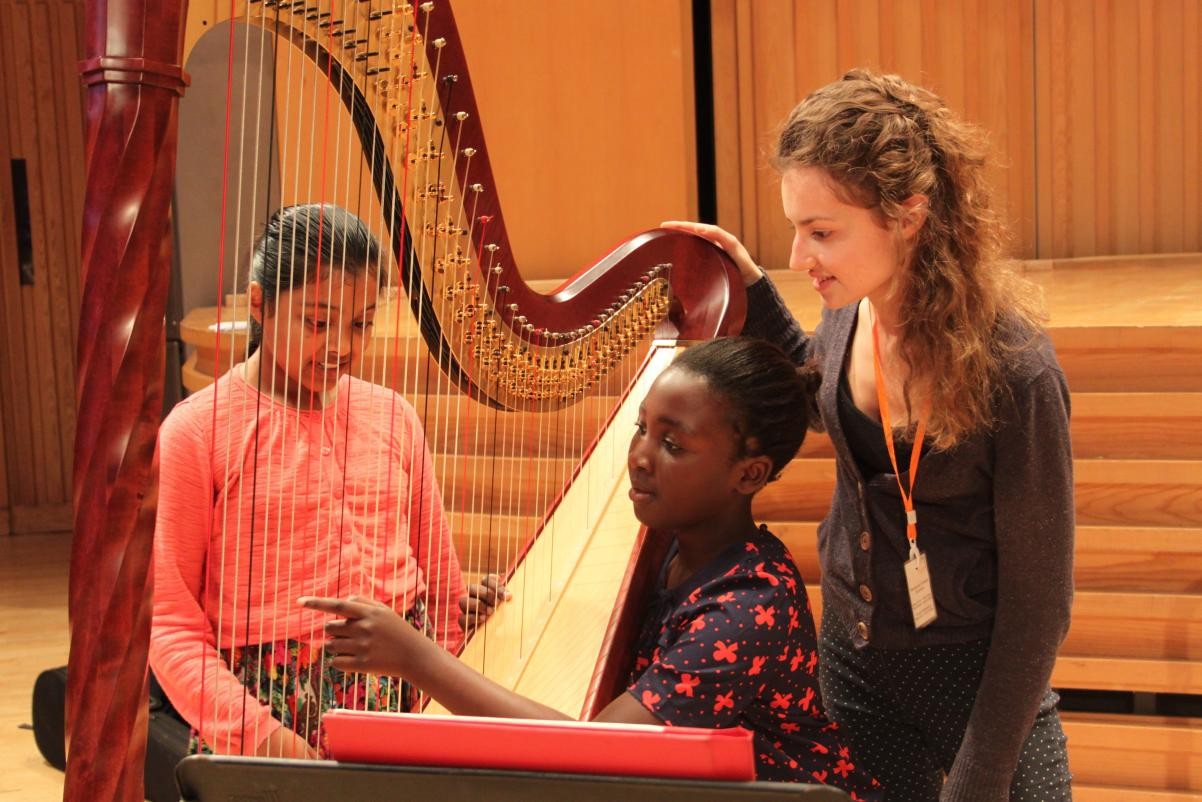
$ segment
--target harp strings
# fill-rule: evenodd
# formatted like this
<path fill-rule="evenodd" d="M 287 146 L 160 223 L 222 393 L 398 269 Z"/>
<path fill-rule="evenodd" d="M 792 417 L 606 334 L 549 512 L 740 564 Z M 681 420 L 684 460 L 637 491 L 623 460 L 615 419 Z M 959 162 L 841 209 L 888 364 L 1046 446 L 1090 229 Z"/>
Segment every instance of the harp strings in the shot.
<path fill-rule="evenodd" d="M 261 361 L 253 400 L 224 415 L 225 475 L 248 466 L 249 494 L 225 486 L 220 498 L 220 565 L 206 563 L 205 589 L 214 578 L 219 584 L 215 598 L 234 598 L 231 608 L 216 611 L 216 654 L 254 649 L 258 671 L 272 671 L 262 646 L 288 639 L 325 641 L 320 630 L 300 631 L 313 620 L 295 611 L 295 596 L 311 591 L 378 596 L 384 587 L 401 613 L 420 601 L 436 634 L 446 632 L 456 614 L 453 569 L 439 558 L 453 529 L 460 531 L 462 566 L 469 582 L 488 572 L 509 575 L 543 514 L 571 480 L 580 450 L 593 440 L 602 406 L 595 400 L 569 405 L 542 394 L 522 412 L 501 412 L 461 393 L 439 366 L 456 358 L 482 388 L 500 387 L 515 374 L 495 352 L 503 324 L 487 299 L 506 302 L 498 253 L 489 243 L 489 220 L 477 214 L 481 188 L 473 182 L 472 148 L 463 145 L 454 84 L 443 83 L 441 50 L 428 54 L 430 4 L 374 7 L 370 4 L 314 5 L 309 26 L 297 21 L 297 4 L 279 2 L 250 11 L 246 23 L 272 46 L 270 79 L 251 105 L 267 117 L 265 140 L 240 133 L 238 155 L 256 164 L 273 159 L 279 139 L 281 204 L 330 201 L 364 219 L 381 241 L 380 303 L 392 335 L 362 336 L 364 387 L 342 382 L 328 407 L 274 409 L 274 399 L 298 400 L 306 394 L 289 379 L 305 366 L 292 364 L 299 334 L 289 324 L 272 327 L 270 350 L 282 356 L 283 370 Z M 275 298 L 292 289 L 306 310 L 316 303 L 350 313 L 347 253 L 330 253 L 327 264 L 291 263 L 304 240 L 321 241 L 321 223 L 316 230 L 289 233 L 300 240 L 277 243 L 286 261 L 278 273 L 302 274 L 286 288 L 276 276 Z M 581 332 L 553 350 L 532 326 L 520 328 L 504 347 L 520 355 L 550 353 L 543 363 L 530 356 L 532 384 L 541 383 L 570 366 L 603 362 L 606 340 L 599 331 Z M 458 322 L 473 341 L 460 352 L 422 350 L 420 332 L 431 312 L 442 321 L 455 319 L 461 302 L 472 308 Z M 536 599 L 548 599 L 556 586 L 553 524 L 544 534 L 553 545 L 538 578 L 527 569 L 517 593 L 523 627 Z M 341 103 L 353 84 L 383 126 L 382 137 L 361 148 Z M 307 675 L 258 677 L 249 684 L 296 699 L 301 684 L 320 699 L 328 695 L 315 659 Z M 351 416 L 373 408 L 381 397 L 389 399 L 388 432 L 376 445 L 359 437 Z M 287 471 L 303 441 L 332 449 L 332 460 L 310 462 L 289 493 Z M 427 463 L 419 434 L 381 387 L 390 387 L 415 406 L 434 455 Z M 423 598 L 414 597 L 405 557 L 426 556 Z M 234 253 L 249 254 L 251 238 L 242 232 L 242 169 L 240 160 Z M 272 193 L 270 175 L 260 181 L 258 169 L 249 202 L 252 220 Z M 321 360 L 344 349 L 343 327 L 327 327 Z M 433 307 L 417 302 L 409 319 L 398 276 L 413 294 L 425 287 Z M 370 185 L 388 165 L 394 182 L 379 206 Z M 320 43 L 329 55 L 322 71 L 306 63 L 304 52 Z M 426 491 L 435 465 L 446 516 L 434 515 L 437 498 Z M 244 444 L 237 428 L 253 421 L 246 466 L 234 464 Z M 374 480 L 363 484 L 345 471 L 367 459 Z M 250 51 L 248 33 L 241 103 L 246 123 Z M 355 505 L 366 505 L 369 522 L 362 531 L 351 529 Z M 245 702 L 225 693 L 216 717 Z M 334 498 L 307 495 L 333 483 L 342 486 Z M 260 734 L 247 732 L 242 749 L 252 751 Z M 257 602 L 265 612 L 252 632 L 252 608 Z M 387 446 L 394 441 L 406 450 L 397 463 Z M 381 49 L 389 52 L 383 68 L 372 67 Z M 240 578 L 233 594 L 223 584 L 228 576 Z M 294 724 L 301 736 L 309 736 L 307 719 Z M 355 282 L 375 282 L 377 278 L 357 274 Z M 545 420 L 550 428 L 532 427 L 532 419 Z M 281 426 L 284 437 L 260 429 Z M 321 386 L 309 365 L 310 386 Z M 262 69 L 266 46 L 256 51 Z M 312 528 L 302 518 L 316 515 Z"/>

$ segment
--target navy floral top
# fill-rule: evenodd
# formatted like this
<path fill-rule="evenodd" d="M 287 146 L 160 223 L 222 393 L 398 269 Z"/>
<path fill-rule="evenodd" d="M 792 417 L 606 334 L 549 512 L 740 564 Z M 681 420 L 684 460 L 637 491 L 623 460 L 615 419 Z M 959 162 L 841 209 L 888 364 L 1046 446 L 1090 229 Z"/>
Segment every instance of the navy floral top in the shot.
<path fill-rule="evenodd" d="M 856 800 L 880 800 L 879 785 L 855 766 L 854 758 L 838 738 L 837 725 L 825 718 L 818 689 L 818 662 L 816 632 L 804 584 L 784 544 L 763 527 L 752 538 L 731 545 L 706 566 L 672 590 L 664 587 L 667 561 L 640 636 L 629 692 L 666 725 L 712 728 L 743 727 L 753 732 L 758 780 L 821 783 L 842 788 Z"/>

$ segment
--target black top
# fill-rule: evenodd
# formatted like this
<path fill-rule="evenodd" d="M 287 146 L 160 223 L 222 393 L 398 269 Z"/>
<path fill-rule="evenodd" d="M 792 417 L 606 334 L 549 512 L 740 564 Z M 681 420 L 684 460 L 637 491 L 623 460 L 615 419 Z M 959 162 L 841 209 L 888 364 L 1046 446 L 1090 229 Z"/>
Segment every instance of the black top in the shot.
<path fill-rule="evenodd" d="M 903 570 L 908 553 L 904 510 L 893 469 L 867 453 L 853 455 L 851 430 L 862 424 L 839 410 L 839 387 L 856 322 L 857 304 L 825 312 L 814 336 L 806 336 L 767 277 L 748 288 L 748 313 L 744 333 L 778 343 L 798 364 L 816 358 L 823 375 L 817 405 L 836 452 L 837 480 L 830 510 L 819 531 L 823 602 L 845 626 L 845 635 L 858 647 L 909 648 L 990 638 L 990 651 L 966 734 L 945 790 L 957 799 L 1003 799 L 1051 673 L 1057 650 L 1067 631 L 1071 606 L 1074 521 L 1072 455 L 1068 429 L 1069 391 L 1047 335 L 1000 324 L 995 336 L 1008 347 L 1003 373 L 1004 389 L 994 403 L 995 424 L 966 438 L 950 450 L 925 452 L 913 493 L 918 517 L 918 545 L 927 557 L 938 620 L 922 630 L 914 630 Z M 902 469 L 902 482 L 908 486 L 908 471 Z"/>
<path fill-rule="evenodd" d="M 840 377 L 837 404 L 839 419 L 849 445 L 849 449 L 863 478 L 870 478 L 878 474 L 892 473 L 892 464 L 883 437 L 883 428 L 880 422 L 871 418 L 856 406 L 852 397 L 846 371 Z M 895 436 L 894 441 L 895 455 L 899 466 L 908 466 L 912 453 L 912 442 Z M 928 448 L 924 445 L 924 455 Z"/>

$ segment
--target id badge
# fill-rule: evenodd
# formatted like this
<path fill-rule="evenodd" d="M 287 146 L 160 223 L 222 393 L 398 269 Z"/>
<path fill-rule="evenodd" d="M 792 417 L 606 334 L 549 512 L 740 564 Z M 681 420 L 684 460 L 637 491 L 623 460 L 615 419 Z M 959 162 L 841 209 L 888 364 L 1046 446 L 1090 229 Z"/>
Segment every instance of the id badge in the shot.
<path fill-rule="evenodd" d="M 910 558 L 905 563 L 904 568 L 915 629 L 921 629 L 934 621 L 937 615 L 930 583 L 929 573 L 925 554 L 913 549 Z"/>

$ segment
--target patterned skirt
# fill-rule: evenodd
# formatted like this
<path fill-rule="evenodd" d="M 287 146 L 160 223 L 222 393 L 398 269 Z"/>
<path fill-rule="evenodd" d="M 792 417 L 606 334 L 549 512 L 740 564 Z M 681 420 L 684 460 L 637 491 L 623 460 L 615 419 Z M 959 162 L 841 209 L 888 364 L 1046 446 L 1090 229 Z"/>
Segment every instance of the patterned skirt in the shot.
<path fill-rule="evenodd" d="M 417 690 L 403 678 L 344 672 L 332 666 L 333 656 L 325 652 L 323 643 L 307 643 L 294 640 L 277 641 L 221 650 L 223 659 L 243 685 L 252 691 L 261 703 L 269 705 L 282 724 L 301 735 L 325 758 L 327 752 L 324 728 L 320 727 L 321 718 L 328 709 L 404 712 L 416 711 L 418 704 Z M 420 631 L 429 633 L 424 603 L 418 600 L 405 616 L 406 620 Z M 193 732 L 190 753 L 212 752 Z M 255 747 L 247 743 L 248 751 Z"/>

